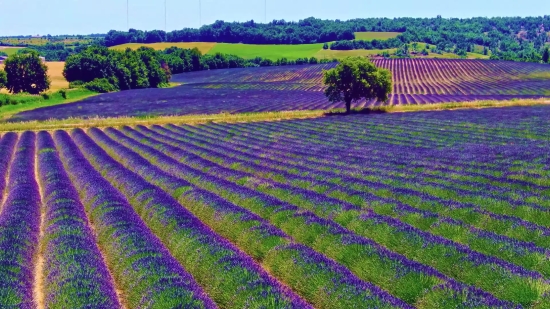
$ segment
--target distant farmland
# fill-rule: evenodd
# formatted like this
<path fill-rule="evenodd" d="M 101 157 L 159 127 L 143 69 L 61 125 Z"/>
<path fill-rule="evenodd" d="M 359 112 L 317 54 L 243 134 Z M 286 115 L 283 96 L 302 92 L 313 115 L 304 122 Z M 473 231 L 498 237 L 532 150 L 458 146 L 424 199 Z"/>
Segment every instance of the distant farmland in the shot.
<path fill-rule="evenodd" d="M 220 53 L 231 54 L 243 57 L 244 58 L 251 58 L 260 57 L 275 60 L 283 57 L 292 60 L 294 60 L 298 58 L 311 57 L 321 50 L 322 50 L 323 44 L 311 44 L 289 45 L 262 45 L 238 44 L 218 43 L 210 50 L 209 54 Z"/>
<path fill-rule="evenodd" d="M 400 32 L 355 32 L 355 39 L 358 40 L 375 40 L 373 39 L 380 40 L 386 40 L 392 38 L 394 38 L 401 34 Z"/>
<path fill-rule="evenodd" d="M 0 52 L 4 52 L 9 55 L 16 54 L 18 50 L 22 49 L 22 47 L 12 47 L 0 46 Z"/>
<path fill-rule="evenodd" d="M 147 89 L 117 92 L 96 96 L 82 101 L 61 106 L 54 106 L 21 113 L 16 115 L 13 120 L 46 120 L 52 118 L 61 119 L 75 117 L 89 118 L 93 117 L 148 116 L 255 112 L 297 110 L 325 110 L 343 107 L 342 104 L 329 103 L 323 94 L 322 71 L 333 67 L 337 64 L 331 64 L 233 69 L 194 72 L 175 75 L 172 81 L 184 83 L 184 85 L 168 89 Z M 376 59 L 375 64 L 393 71 L 393 90 L 388 102 L 358 101 L 353 107 L 366 107 L 382 105 L 398 105 L 421 104 L 483 100 L 507 100 L 517 98 L 529 99 L 550 96 L 550 81 L 547 77 L 550 72 L 550 65 L 500 61 L 435 59 Z"/>
<path fill-rule="evenodd" d="M 207 43 L 209 42 L 185 42 L 175 43 L 166 42 L 162 43 L 154 43 L 150 44 L 132 43 L 109 47 L 112 49 L 123 50 L 127 48 L 137 49 L 141 46 L 147 46 L 159 50 L 165 49 L 174 46 L 182 48 L 197 48 L 204 54 L 212 54 L 219 53 L 230 54 L 242 57 L 246 59 L 251 59 L 257 57 L 274 60 L 285 58 L 292 60 L 299 58 L 306 58 L 315 57 L 319 59 L 340 59 L 352 56 L 370 56 L 382 54 L 384 52 L 394 53 L 396 49 L 356 50 L 323 50 L 323 44 L 299 44 L 295 45 L 259 44 Z M 412 57 L 457 59 L 461 57 L 453 53 L 448 53 L 438 54 L 430 52 L 428 56 L 423 56 L 413 54 Z M 485 59 L 490 57 L 479 53 L 468 53 L 467 59 Z M 417 50 L 425 49 L 426 43 L 418 42 Z M 368 32 L 372 34 L 377 32 Z"/>
<path fill-rule="evenodd" d="M 111 47 L 109 48 L 119 50 L 125 50 L 126 48 L 130 48 L 134 50 L 142 46 L 148 47 L 152 48 L 156 50 L 163 50 L 173 46 L 185 49 L 190 49 L 197 48 L 204 54 L 208 53 L 217 43 L 205 42 L 163 42 L 161 43 L 153 43 L 149 44 L 133 43 L 124 44 Z"/>

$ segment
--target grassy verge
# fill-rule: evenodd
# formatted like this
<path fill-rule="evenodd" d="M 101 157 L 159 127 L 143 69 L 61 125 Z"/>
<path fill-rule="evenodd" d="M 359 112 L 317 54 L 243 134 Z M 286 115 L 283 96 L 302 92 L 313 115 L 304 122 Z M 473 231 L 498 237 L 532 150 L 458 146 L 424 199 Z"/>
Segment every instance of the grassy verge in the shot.
<path fill-rule="evenodd" d="M 0 121 L 0 132 L 34 130 L 51 130 L 75 128 L 105 127 L 109 126 L 167 124 L 197 124 L 211 122 L 225 122 L 229 123 L 240 122 L 273 121 L 295 119 L 314 118 L 326 116 L 346 116 L 344 109 L 335 109 L 330 111 L 324 110 L 296 111 L 266 112 L 233 114 L 223 113 L 219 114 L 201 115 L 166 116 L 138 117 L 88 118 L 90 119 L 74 118 L 59 120 L 34 121 L 9 123 Z M 477 101 L 433 104 L 417 105 L 407 105 L 385 106 L 352 110 L 352 114 L 387 113 L 401 112 L 434 111 L 461 109 L 471 109 L 497 107 L 526 106 L 550 104 L 550 99 L 527 99 L 523 100 L 495 101 Z M 39 106 L 24 105 L 17 111 L 30 110 Z M 0 118 L 9 112 L 3 113 L 3 106 L 0 110 Z M 90 93 L 72 101 L 75 101 L 94 94 Z M 60 104 L 46 101 L 50 105 Z M 70 103 L 70 98 L 62 103 Z M 11 115 L 17 112 L 10 111 Z"/>
<path fill-rule="evenodd" d="M 12 96 L 19 104 L 5 105 L 0 107 L 0 128 L 3 122 L 12 116 L 17 113 L 34 109 L 41 107 L 45 107 L 62 104 L 71 103 L 97 94 L 97 93 L 84 89 L 66 90 L 67 97 L 65 100 L 58 92 L 50 94 L 49 99 L 45 99 L 41 96 L 23 95 L 16 95 Z"/>

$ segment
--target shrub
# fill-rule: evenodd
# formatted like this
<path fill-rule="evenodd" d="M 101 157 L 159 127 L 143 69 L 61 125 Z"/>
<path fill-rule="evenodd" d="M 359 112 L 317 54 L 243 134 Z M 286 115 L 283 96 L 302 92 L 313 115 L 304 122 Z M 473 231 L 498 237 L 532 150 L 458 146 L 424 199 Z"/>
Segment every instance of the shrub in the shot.
<path fill-rule="evenodd" d="M 44 100 L 48 100 L 50 99 L 50 95 L 47 93 L 42 93 L 40 94 Z"/>
<path fill-rule="evenodd" d="M 65 89 L 61 89 L 57 92 L 62 96 L 63 99 L 67 99 L 67 91 Z"/>
<path fill-rule="evenodd" d="M 75 81 L 73 81 L 69 83 L 69 89 L 83 88 L 82 87 L 84 86 L 84 82 L 83 82 L 79 80 Z"/>
<path fill-rule="evenodd" d="M 84 84 L 84 88 L 88 89 L 88 90 L 100 93 L 104 93 L 113 92 L 118 90 L 116 86 L 110 83 L 108 79 L 104 78 L 99 78 Z"/>

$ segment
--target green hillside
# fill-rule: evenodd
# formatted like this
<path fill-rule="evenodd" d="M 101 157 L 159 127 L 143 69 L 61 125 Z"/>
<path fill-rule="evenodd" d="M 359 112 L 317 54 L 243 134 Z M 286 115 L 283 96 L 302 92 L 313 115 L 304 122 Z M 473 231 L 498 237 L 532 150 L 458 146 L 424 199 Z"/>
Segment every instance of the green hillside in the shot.
<path fill-rule="evenodd" d="M 358 40 L 375 40 L 373 39 L 380 40 L 386 40 L 388 39 L 397 37 L 397 36 L 402 33 L 398 32 L 355 32 L 355 39 Z"/>

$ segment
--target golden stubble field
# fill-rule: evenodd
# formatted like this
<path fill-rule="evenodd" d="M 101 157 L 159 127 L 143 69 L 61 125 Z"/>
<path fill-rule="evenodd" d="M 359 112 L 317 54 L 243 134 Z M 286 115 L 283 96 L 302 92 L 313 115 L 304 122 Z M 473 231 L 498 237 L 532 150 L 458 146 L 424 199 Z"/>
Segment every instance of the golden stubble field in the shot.
<path fill-rule="evenodd" d="M 52 92 L 61 89 L 69 87 L 69 84 L 65 79 L 63 75 L 63 69 L 66 62 L 45 62 L 48 67 L 48 74 L 50 78 L 51 82 L 50 90 L 48 90 Z M 0 93 L 7 93 L 6 89 L 1 89 Z M 0 69 L 4 69 L 4 65 L 0 63 Z"/>

